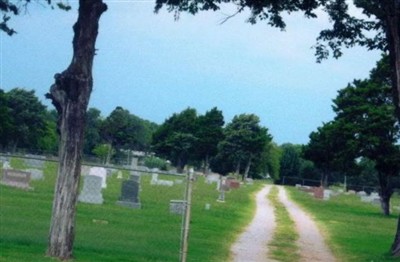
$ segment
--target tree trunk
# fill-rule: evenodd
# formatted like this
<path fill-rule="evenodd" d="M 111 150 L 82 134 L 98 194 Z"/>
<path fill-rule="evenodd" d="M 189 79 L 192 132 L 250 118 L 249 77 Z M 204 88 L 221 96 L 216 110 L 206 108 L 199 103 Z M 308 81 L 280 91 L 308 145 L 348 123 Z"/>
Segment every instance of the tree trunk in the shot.
<path fill-rule="evenodd" d="M 382 1 L 385 7 L 384 7 L 386 15 L 386 34 L 388 41 L 390 61 L 391 61 L 393 89 L 394 99 L 397 116 L 400 121 L 400 2 L 397 0 L 391 0 L 389 1 Z M 393 256 L 400 256 L 400 215 L 397 228 L 396 236 L 392 245 L 391 251 Z"/>
<path fill-rule="evenodd" d="M 207 175 L 208 173 L 209 175 L 209 170 L 210 166 L 209 161 L 209 157 L 208 153 L 205 157 L 204 161 L 204 165 L 203 174 Z"/>
<path fill-rule="evenodd" d="M 236 166 L 235 175 L 239 175 L 240 174 L 240 170 L 241 164 L 239 160 Z"/>
<path fill-rule="evenodd" d="M 108 8 L 101 0 L 80 0 L 78 19 L 74 26 L 73 53 L 73 58 L 68 68 L 64 72 L 55 75 L 55 83 L 51 86 L 50 91 L 46 96 L 51 99 L 58 112 L 58 129 L 60 136 L 58 178 L 56 183 L 49 237 L 47 254 L 53 257 L 57 257 L 61 259 L 70 259 L 72 256 L 72 252 L 75 233 L 75 218 L 81 163 L 85 118 L 87 108 L 93 84 L 92 75 L 92 66 L 95 53 L 95 43 L 98 32 L 99 20 L 102 13 Z"/>
<path fill-rule="evenodd" d="M 243 179 L 241 180 L 245 181 L 247 179 L 248 175 L 251 165 L 252 161 L 251 162 L 251 157 L 250 157 L 247 163 L 243 177 Z"/>
<path fill-rule="evenodd" d="M 391 248 L 391 252 L 393 256 L 400 257 L 400 214 L 399 216 L 397 227 L 397 229 L 394 241 Z"/>
<path fill-rule="evenodd" d="M 379 178 L 380 188 L 379 192 L 381 204 L 382 211 L 385 216 L 389 216 L 390 214 L 390 200 L 393 193 L 393 190 L 391 184 L 390 177 L 392 176 L 379 172 Z"/>

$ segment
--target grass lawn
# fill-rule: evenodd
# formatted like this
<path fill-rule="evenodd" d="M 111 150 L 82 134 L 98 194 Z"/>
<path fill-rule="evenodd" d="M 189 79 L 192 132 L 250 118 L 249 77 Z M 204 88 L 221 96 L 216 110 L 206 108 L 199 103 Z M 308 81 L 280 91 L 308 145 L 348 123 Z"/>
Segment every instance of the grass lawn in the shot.
<path fill-rule="evenodd" d="M 77 207 L 76 228 L 76 234 L 74 246 L 74 261 L 179 261 L 181 226 L 181 216 L 169 213 L 169 201 L 173 199 L 183 199 L 185 184 L 177 184 L 172 187 L 154 186 L 150 185 L 150 175 L 142 176 L 140 198 L 143 209 L 132 209 L 115 204 L 120 194 L 121 182 L 114 173 L 107 181 L 107 188 L 103 190 L 104 204 L 98 205 L 79 203 Z M 50 219 L 56 170 L 56 163 L 47 163 L 44 170 L 45 179 L 40 181 L 32 181 L 31 185 L 35 190 L 28 191 L 0 185 L 0 261 L 57 261 L 45 256 Z M 217 203 L 218 194 L 215 184 L 206 184 L 202 176 L 193 184 L 192 214 L 190 225 L 190 232 L 188 256 L 188 261 L 226 261 L 229 257 L 229 249 L 235 238 L 252 218 L 255 204 L 253 198 L 254 193 L 263 187 L 261 183 L 256 183 L 251 186 L 244 186 L 239 189 L 228 192 L 225 197 L 226 203 Z M 174 180 L 178 177 L 160 175 L 160 178 Z M 12 167 L 21 166 L 19 161 L 11 161 Z M 212 205 L 209 210 L 204 209 L 206 204 Z M 128 173 L 124 172 L 124 178 L 128 178 Z"/>
<path fill-rule="evenodd" d="M 314 217 L 328 239 L 328 243 L 336 256 L 342 261 L 400 261 L 400 259 L 396 259 L 389 256 L 389 252 L 396 230 L 398 215 L 398 211 L 394 214 L 388 217 L 383 216 L 379 206 L 361 202 L 359 197 L 355 195 L 341 195 L 333 197 L 330 200 L 326 201 L 316 199 L 304 192 L 292 187 L 287 187 L 292 199 L 303 207 Z"/>

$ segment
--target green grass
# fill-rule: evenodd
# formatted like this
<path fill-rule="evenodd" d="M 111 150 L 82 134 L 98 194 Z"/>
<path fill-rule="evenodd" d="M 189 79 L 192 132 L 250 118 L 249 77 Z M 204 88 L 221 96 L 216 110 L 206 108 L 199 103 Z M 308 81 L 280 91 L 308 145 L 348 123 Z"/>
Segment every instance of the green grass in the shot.
<path fill-rule="evenodd" d="M 311 213 L 319 225 L 327 239 L 328 243 L 336 256 L 342 261 L 400 261 L 389 256 L 389 251 L 395 234 L 397 222 L 397 214 L 387 217 L 383 216 L 379 206 L 361 202 L 357 196 L 353 195 L 342 195 L 333 197 L 328 201 L 318 200 L 307 194 L 292 187 L 288 187 L 291 198 Z"/>
<path fill-rule="evenodd" d="M 278 261 L 291 262 L 299 261 L 298 248 L 296 242 L 299 236 L 296 230 L 295 225 L 293 221 L 290 217 L 288 212 L 284 206 L 280 201 L 278 197 L 278 188 L 274 186 L 269 193 L 268 198 L 274 208 L 275 217 L 276 221 L 276 228 L 272 240 L 269 244 L 271 257 L 272 258 Z"/>
<path fill-rule="evenodd" d="M 103 192 L 104 204 L 98 205 L 79 203 L 77 207 L 76 226 L 76 235 L 74 245 L 74 261 L 179 261 L 181 227 L 181 216 L 169 214 L 169 201 L 173 199 L 183 199 L 185 184 L 176 185 L 172 187 L 150 186 L 150 176 L 142 176 L 140 198 L 143 209 L 132 209 L 115 204 L 120 194 L 121 182 L 114 173 L 107 181 L 107 187 Z M 35 189 L 28 191 L 0 185 L 0 261 L 56 261 L 51 258 L 45 257 L 56 173 L 57 167 L 55 163 L 47 163 L 44 172 L 45 179 L 40 181 L 32 181 L 31 186 Z M 229 249 L 236 236 L 251 219 L 253 215 L 254 205 L 253 194 L 261 188 L 262 184 L 257 183 L 252 186 L 245 186 L 227 193 L 225 203 L 216 202 L 218 195 L 215 184 L 208 185 L 201 176 L 194 184 L 188 256 L 188 261 L 227 261 L 229 257 Z M 178 177 L 166 176 L 160 176 L 160 178 L 173 180 Z M 205 210 L 205 203 L 211 204 L 211 209 Z M 128 178 L 128 172 L 123 172 L 124 178 Z"/>

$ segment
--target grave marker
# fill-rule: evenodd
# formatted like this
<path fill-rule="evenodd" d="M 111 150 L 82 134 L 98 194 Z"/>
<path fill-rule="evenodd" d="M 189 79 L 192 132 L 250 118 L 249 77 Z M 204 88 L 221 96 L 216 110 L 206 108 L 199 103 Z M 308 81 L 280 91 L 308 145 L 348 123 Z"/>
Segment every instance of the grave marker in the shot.
<path fill-rule="evenodd" d="M 31 176 L 31 173 L 23 171 L 11 169 L 4 169 L 3 172 L 3 176 L 1 181 L 0 182 L 1 184 L 14 187 L 25 189 L 32 189 L 29 185 L 30 180 Z"/>
<path fill-rule="evenodd" d="M 170 213 L 172 214 L 176 214 L 181 215 L 185 214 L 187 203 L 185 200 L 170 200 Z"/>
<path fill-rule="evenodd" d="M 103 203 L 103 199 L 101 191 L 102 189 L 102 178 L 98 176 L 91 175 L 87 175 L 85 176 L 84 177 L 84 181 L 83 188 L 80 195 L 79 194 L 78 200 L 81 202 L 95 204 L 101 204 Z"/>
<path fill-rule="evenodd" d="M 107 170 L 103 167 L 91 167 L 89 171 L 89 175 L 97 176 L 102 178 L 102 185 L 101 183 L 102 188 L 106 188 L 107 186 L 106 182 L 107 176 Z"/>
<path fill-rule="evenodd" d="M 141 204 L 139 199 L 140 181 L 140 176 L 131 175 L 129 180 L 122 181 L 121 191 L 121 195 L 117 204 L 124 206 L 126 206 L 132 208 L 141 208 Z"/>

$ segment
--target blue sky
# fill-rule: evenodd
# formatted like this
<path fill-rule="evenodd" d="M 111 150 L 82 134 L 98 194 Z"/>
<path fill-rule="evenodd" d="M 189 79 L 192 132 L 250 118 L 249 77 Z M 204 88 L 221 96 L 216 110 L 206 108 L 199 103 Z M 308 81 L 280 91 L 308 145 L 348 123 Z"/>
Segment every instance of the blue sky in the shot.
<path fill-rule="evenodd" d="M 308 21 L 300 14 L 293 14 L 286 17 L 287 29 L 283 32 L 262 22 L 252 25 L 245 23 L 248 13 L 238 15 L 221 25 L 225 15 L 234 13 L 235 9 L 228 5 L 221 11 L 202 13 L 195 16 L 184 14 L 175 22 L 173 14 L 163 10 L 157 15 L 153 13 L 154 1 L 115 1 L 107 1 L 109 9 L 101 18 L 97 45 L 98 51 L 94 63 L 94 87 L 89 106 L 99 108 L 105 118 L 117 106 L 121 106 L 137 116 L 160 124 L 168 117 L 189 107 L 195 108 L 201 115 L 215 106 L 224 112 L 225 122 L 229 122 L 236 114 L 253 113 L 260 117 L 262 126 L 267 127 L 278 144 L 287 142 L 303 144 L 308 142 L 308 135 L 324 122 L 332 119 L 331 101 L 341 89 L 354 79 L 366 78 L 380 56 L 380 52 L 369 52 L 361 48 L 347 49 L 339 60 L 331 59 L 319 64 L 315 63 L 313 46 L 319 31 L 327 27 L 329 22 L 325 17 Z M 76 8 L 69 12 L 54 10 L 32 3 L 26 14 L 12 19 L 11 24 L 19 33 L 12 37 L 1 34 L 1 59 L 0 87 L 7 91 L 15 87 L 34 89 L 42 102 L 52 108 L 51 104 L 43 97 L 53 82 L 54 74 L 63 71 L 68 65 L 72 56 L 72 26 L 77 16 Z M 71 4 L 76 7 L 76 1 L 69 0 Z"/>

